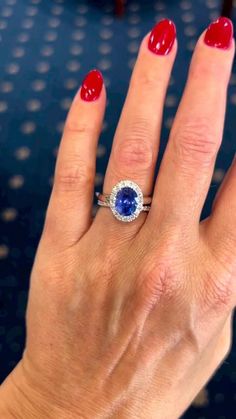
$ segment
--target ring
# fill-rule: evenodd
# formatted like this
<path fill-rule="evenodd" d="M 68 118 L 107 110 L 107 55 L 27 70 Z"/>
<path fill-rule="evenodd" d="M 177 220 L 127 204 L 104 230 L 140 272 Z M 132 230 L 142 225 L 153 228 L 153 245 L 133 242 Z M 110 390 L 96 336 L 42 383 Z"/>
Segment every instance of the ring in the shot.
<path fill-rule="evenodd" d="M 99 206 L 108 207 L 110 208 L 114 216 L 119 220 L 125 222 L 130 222 L 136 219 L 139 215 L 141 211 L 147 212 L 150 210 L 152 198 L 150 197 L 144 197 L 142 192 L 140 188 L 137 184 L 132 181 L 128 180 L 123 180 L 118 183 L 112 188 L 111 194 L 102 194 L 96 191 L 96 197 L 98 198 L 97 203 Z"/>

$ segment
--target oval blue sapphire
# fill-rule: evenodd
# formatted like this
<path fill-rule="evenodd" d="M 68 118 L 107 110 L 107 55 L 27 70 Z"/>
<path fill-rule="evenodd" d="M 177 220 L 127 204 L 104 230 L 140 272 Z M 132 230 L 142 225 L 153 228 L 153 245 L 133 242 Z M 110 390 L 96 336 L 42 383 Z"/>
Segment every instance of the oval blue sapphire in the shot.
<path fill-rule="evenodd" d="M 133 214 L 136 210 L 138 204 L 137 201 L 137 194 L 135 190 L 130 187 L 124 187 L 119 191 L 118 191 L 116 196 L 115 203 L 115 208 L 118 213 L 122 216 L 129 216 Z"/>

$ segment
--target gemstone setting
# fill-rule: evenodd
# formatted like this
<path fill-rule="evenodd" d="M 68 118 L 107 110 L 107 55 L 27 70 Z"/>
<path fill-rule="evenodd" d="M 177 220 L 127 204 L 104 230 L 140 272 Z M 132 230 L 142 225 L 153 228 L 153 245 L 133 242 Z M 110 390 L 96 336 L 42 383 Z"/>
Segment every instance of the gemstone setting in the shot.
<path fill-rule="evenodd" d="M 141 190 L 139 186 L 135 183 L 131 181 L 127 180 L 123 180 L 113 187 L 110 197 L 110 207 L 115 217 L 119 220 L 124 222 L 128 222 L 132 221 L 138 217 L 143 208 L 143 195 Z"/>

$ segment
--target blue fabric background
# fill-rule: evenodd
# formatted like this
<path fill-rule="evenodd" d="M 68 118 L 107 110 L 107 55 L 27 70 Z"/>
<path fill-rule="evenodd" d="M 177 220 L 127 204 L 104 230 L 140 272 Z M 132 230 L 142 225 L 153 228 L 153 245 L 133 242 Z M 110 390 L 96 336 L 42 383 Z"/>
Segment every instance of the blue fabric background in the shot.
<path fill-rule="evenodd" d="M 141 39 L 159 19 L 166 16 L 176 21 L 179 43 L 179 50 L 167 97 L 163 125 L 160 160 L 183 88 L 192 51 L 198 36 L 211 20 L 217 18 L 221 3 L 217 0 L 148 1 L 128 0 L 126 14 L 122 19 L 114 18 L 112 1 L 67 0 L 0 0 L 0 179 L 0 379 L 4 379 L 21 357 L 25 337 L 24 318 L 30 272 L 41 231 L 46 208 L 51 188 L 56 154 L 66 114 L 72 99 L 86 72 L 95 67 L 102 69 L 108 90 L 108 105 L 98 152 L 96 186 L 102 188 L 103 177 L 109 154 L 114 131 L 126 92 L 131 71 Z M 236 347 L 234 342 L 232 353 L 211 382 L 198 398 L 194 406 L 186 413 L 185 418 L 196 418 L 233 419 L 236 415 Z M 234 68 L 230 84 L 224 140 L 218 157 L 212 183 L 203 213 L 203 218 L 209 214 L 213 198 L 235 152 L 236 118 L 236 69 Z"/>

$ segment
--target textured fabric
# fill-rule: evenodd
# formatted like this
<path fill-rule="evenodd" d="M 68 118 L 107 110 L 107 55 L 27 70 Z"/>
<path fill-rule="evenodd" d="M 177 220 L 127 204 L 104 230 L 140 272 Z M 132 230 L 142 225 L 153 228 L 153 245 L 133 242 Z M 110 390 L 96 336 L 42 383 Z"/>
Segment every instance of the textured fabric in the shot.
<path fill-rule="evenodd" d="M 65 117 L 73 96 L 86 72 L 96 66 L 103 72 L 108 90 L 108 105 L 100 143 L 98 150 L 96 185 L 101 188 L 115 128 L 125 95 L 131 71 L 141 39 L 160 18 L 169 17 L 176 22 L 179 44 L 179 51 L 167 97 L 163 125 L 160 161 L 185 80 L 188 66 L 197 37 L 210 21 L 218 16 L 221 3 L 217 0 L 148 1 L 128 0 L 125 15 L 121 20 L 113 16 L 113 1 L 45 0 L 0 0 L 0 179 L 0 375 L 2 380 L 9 373 L 21 356 L 25 337 L 24 319 L 30 271 L 40 234 L 52 183 L 55 159 Z M 197 407 L 193 407 L 186 413 L 185 418 L 233 419 L 236 415 L 236 348 L 234 343 L 233 351 L 214 378 L 197 399 Z M 232 159 L 235 151 L 236 123 L 236 68 L 230 82 L 228 106 L 224 139 L 218 158 L 211 186 L 203 213 L 203 218 L 209 214 L 213 198 Z"/>

